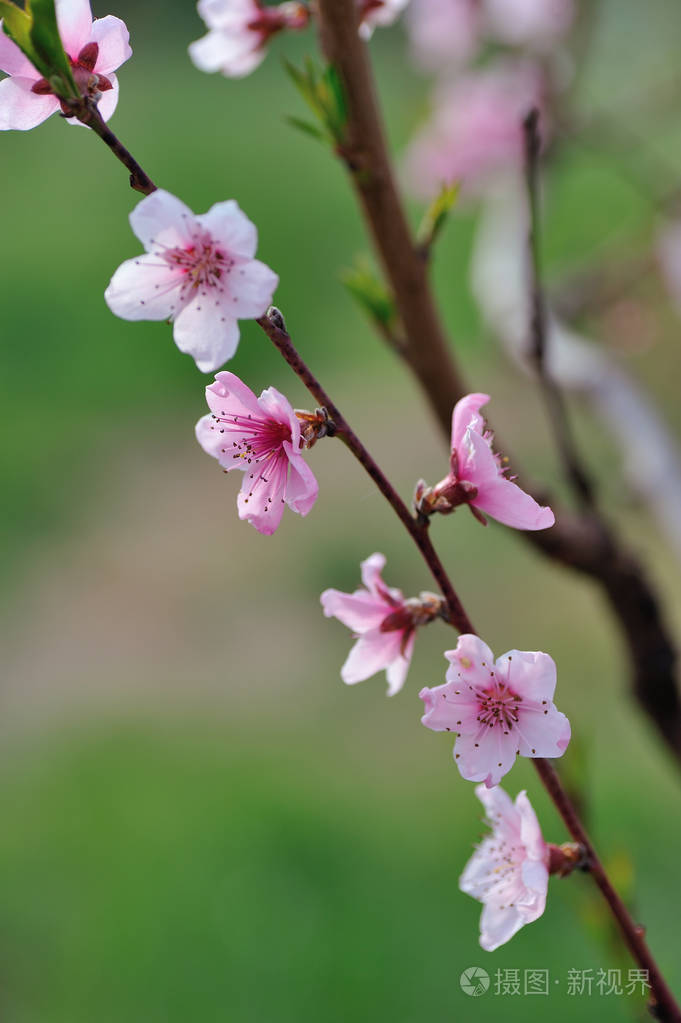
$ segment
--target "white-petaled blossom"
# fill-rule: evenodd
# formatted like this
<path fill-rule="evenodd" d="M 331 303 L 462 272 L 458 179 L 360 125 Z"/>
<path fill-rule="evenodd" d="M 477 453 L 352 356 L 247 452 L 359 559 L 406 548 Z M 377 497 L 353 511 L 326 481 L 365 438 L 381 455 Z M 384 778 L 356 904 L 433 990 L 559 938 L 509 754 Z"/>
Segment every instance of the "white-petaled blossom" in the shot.
<path fill-rule="evenodd" d="M 254 258 L 257 246 L 257 229 L 233 200 L 217 203 L 205 214 L 196 215 L 181 201 L 166 191 L 157 190 L 142 200 L 129 216 L 132 228 L 147 252 L 125 262 L 116 270 L 105 293 L 106 302 L 115 314 L 127 320 L 173 320 L 173 336 L 178 348 L 194 358 L 199 369 L 205 372 L 215 371 L 235 354 L 240 335 L 238 320 L 256 318 L 266 312 L 278 283 L 278 276 L 265 264 Z"/>

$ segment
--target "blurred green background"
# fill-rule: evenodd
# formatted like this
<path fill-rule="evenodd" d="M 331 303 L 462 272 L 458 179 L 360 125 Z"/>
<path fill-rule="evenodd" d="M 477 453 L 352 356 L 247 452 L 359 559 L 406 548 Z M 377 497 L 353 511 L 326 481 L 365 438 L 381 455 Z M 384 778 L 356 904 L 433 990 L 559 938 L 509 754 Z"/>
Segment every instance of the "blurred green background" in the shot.
<path fill-rule="evenodd" d="M 492 955 L 477 946 L 479 905 L 458 891 L 457 878 L 481 830 L 479 804 L 452 764 L 449 739 L 420 727 L 419 688 L 443 681 L 443 649 L 453 638 L 437 625 L 422 635 L 404 693 L 387 702 L 382 676 L 350 689 L 338 679 L 350 638 L 341 624 L 323 619 L 317 597 L 324 587 L 355 588 L 360 560 L 379 548 L 388 556 L 387 581 L 413 594 L 431 584 L 379 496 L 340 446 L 320 443 L 309 459 L 320 482 L 320 499 L 306 521 L 287 512 L 275 537 L 262 537 L 235 516 L 236 479 L 225 478 L 192 438 L 206 380 L 176 348 L 165 324 L 128 324 L 110 315 L 101 296 L 115 267 L 139 250 L 126 219 L 136 200 L 121 168 L 97 139 L 54 118 L 34 131 L 0 137 L 4 189 L 0 371 L 2 522 L 0 854 L 0 1017 L 5 1023 L 146 1023 L 385 1020 L 394 1023 L 480 1019 L 629 1020 L 644 1012 L 634 996 L 567 996 L 567 969 L 629 968 L 585 878 L 551 882 L 546 915 Z M 135 57 L 120 71 L 121 99 L 112 126 L 154 179 L 198 211 L 233 196 L 260 228 L 259 255 L 281 274 L 277 297 L 298 346 L 405 497 L 421 475 L 432 482 L 444 474 L 446 451 L 413 383 L 374 337 L 344 291 L 338 275 L 367 244 L 340 166 L 320 146 L 287 126 L 286 115 L 304 112 L 279 60 L 314 51 L 314 35 L 278 42 L 261 70 L 240 83 L 199 74 L 186 57 L 186 44 L 203 32 L 192 2 L 119 2 L 114 9 L 129 25 Z M 591 586 L 539 560 L 517 537 L 461 514 L 434 524 L 434 534 L 472 618 L 498 654 L 512 646 L 550 651 L 559 665 L 558 706 L 571 717 L 575 739 L 563 762 L 569 780 L 586 788 L 589 826 L 618 884 L 630 900 L 671 983 L 681 992 L 678 929 L 681 781 L 626 694 L 628 668 L 608 614 Z M 545 244 L 551 281 L 600 256 L 636 251 L 649 242 L 657 213 L 634 179 L 650 172 L 649 152 L 674 181 L 681 135 L 673 110 L 626 120 L 650 147 L 624 154 L 564 146 L 550 167 Z M 562 491 L 538 396 L 483 333 L 466 284 L 475 210 L 458 212 L 438 246 L 434 274 L 445 317 L 472 388 L 492 393 L 494 420 L 535 477 Z M 620 102 L 674 76 L 681 20 L 676 4 L 600 3 L 578 100 L 584 109 Z M 681 630 L 679 569 L 624 486 L 613 445 L 579 405 L 575 423 L 610 513 L 652 568 L 674 626 Z M 678 327 L 652 283 L 640 301 L 658 310 L 635 338 L 616 317 L 602 325 L 603 341 L 651 391 L 678 437 Z M 373 50 L 392 141 L 399 151 L 427 108 L 427 82 L 406 68 L 399 28 L 376 34 Z M 308 397 L 254 325 L 245 322 L 233 369 L 257 391 L 273 382 L 303 407 Z M 465 996 L 459 974 L 474 965 L 495 970 L 550 969 L 551 997 Z M 525 761 L 505 780 L 512 795 L 527 786 L 549 841 L 567 838 Z"/>

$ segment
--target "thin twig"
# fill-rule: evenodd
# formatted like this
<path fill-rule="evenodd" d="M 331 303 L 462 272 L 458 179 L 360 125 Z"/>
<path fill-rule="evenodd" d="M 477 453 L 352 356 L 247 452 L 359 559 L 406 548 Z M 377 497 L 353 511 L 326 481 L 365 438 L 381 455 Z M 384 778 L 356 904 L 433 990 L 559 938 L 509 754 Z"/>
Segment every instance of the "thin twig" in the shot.
<path fill-rule="evenodd" d="M 292 343 L 279 311 L 273 308 L 267 314 L 255 320 L 281 353 L 286 361 L 320 405 L 325 409 L 334 425 L 334 435 L 341 439 L 360 463 L 394 510 L 416 543 L 430 571 L 444 596 L 448 606 L 447 620 L 461 633 L 473 633 L 474 629 L 455 592 L 430 539 L 428 521 L 412 515 L 408 508 L 354 432 L 345 418 L 299 355 Z"/>
<path fill-rule="evenodd" d="M 413 516 L 325 390 L 294 347 L 279 310 L 271 308 L 266 315 L 256 321 L 281 353 L 286 361 L 319 404 L 325 408 L 334 424 L 333 434 L 342 440 L 372 479 L 404 525 L 415 542 L 446 600 L 449 608 L 448 622 L 461 632 L 476 633 L 430 540 L 427 524 Z M 652 995 L 650 1010 L 665 1023 L 681 1023 L 681 1013 L 644 939 L 644 930 L 635 923 L 608 878 L 578 815 L 550 761 L 543 758 L 533 758 L 538 775 L 573 839 L 583 846 L 586 854 L 585 865 L 604 897 L 634 959 L 647 973 Z"/>
<path fill-rule="evenodd" d="M 81 97 L 81 100 L 70 102 L 72 113 L 80 122 L 89 127 L 101 138 L 115 156 L 130 171 L 130 186 L 135 190 L 145 195 L 150 194 L 158 188 L 151 179 L 105 123 L 95 103 L 87 97 Z"/>
<path fill-rule="evenodd" d="M 546 305 L 542 282 L 540 250 L 540 229 L 539 160 L 541 144 L 539 129 L 539 111 L 534 107 L 523 121 L 525 176 L 529 215 L 528 248 L 530 272 L 529 276 L 531 320 L 530 357 L 536 370 L 538 381 L 566 478 L 583 510 L 593 512 L 595 508 L 594 490 L 587 471 L 582 464 L 573 438 L 563 394 L 551 375 L 547 363 L 547 328 Z"/>

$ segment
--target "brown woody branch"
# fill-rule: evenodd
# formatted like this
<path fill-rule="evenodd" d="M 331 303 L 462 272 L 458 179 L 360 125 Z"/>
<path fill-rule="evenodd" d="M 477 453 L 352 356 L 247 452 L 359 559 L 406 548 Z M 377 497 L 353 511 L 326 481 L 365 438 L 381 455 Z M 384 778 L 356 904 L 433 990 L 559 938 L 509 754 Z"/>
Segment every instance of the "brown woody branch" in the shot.
<path fill-rule="evenodd" d="M 388 154 L 367 52 L 357 33 L 357 12 L 354 0 L 317 0 L 322 44 L 328 60 L 336 67 L 345 91 L 348 116 L 342 154 L 369 230 L 393 293 L 406 336 L 403 358 L 417 378 L 447 438 L 453 406 L 468 390 L 455 365 L 434 303 L 426 265 L 414 241 L 395 182 Z M 576 515 L 559 508 L 556 525 L 550 530 L 523 533 L 526 540 L 556 562 L 588 575 L 601 587 L 622 633 L 632 667 L 632 686 L 635 696 L 677 760 L 681 761 L 681 704 L 676 684 L 677 653 L 656 593 L 639 562 L 627 549 L 609 522 L 591 509 Z"/>

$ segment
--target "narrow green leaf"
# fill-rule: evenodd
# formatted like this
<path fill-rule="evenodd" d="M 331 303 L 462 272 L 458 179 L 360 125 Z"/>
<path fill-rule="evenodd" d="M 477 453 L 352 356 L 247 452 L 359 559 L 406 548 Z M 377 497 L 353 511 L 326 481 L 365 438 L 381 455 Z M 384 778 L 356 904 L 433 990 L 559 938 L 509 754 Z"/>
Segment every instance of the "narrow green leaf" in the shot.
<path fill-rule="evenodd" d="M 30 61 L 43 73 L 38 63 L 39 58 L 34 49 L 30 35 L 32 24 L 30 10 L 23 10 L 9 0 L 0 0 L 0 16 L 3 21 L 3 30 L 16 44 Z"/>
<path fill-rule="evenodd" d="M 397 315 L 393 299 L 383 282 L 378 278 L 365 258 L 359 258 L 354 267 L 348 269 L 341 274 L 341 280 L 347 289 L 360 306 L 370 317 L 384 328 L 389 329 L 396 325 Z"/>
<path fill-rule="evenodd" d="M 34 49 L 49 72 L 45 76 L 54 82 L 54 87 L 64 99 L 77 98 L 80 94 L 75 82 L 59 33 L 54 0 L 32 0 L 31 6 L 32 24 L 30 35 Z"/>
<path fill-rule="evenodd" d="M 455 183 L 448 186 L 443 186 L 440 192 L 427 209 L 418 232 L 418 239 L 421 245 L 428 247 L 434 242 L 442 230 L 453 207 L 457 200 L 459 192 L 459 184 Z"/>
<path fill-rule="evenodd" d="M 324 133 L 321 129 L 312 123 L 294 116 L 287 116 L 286 119 L 288 123 L 305 133 L 322 141 L 325 138 Z"/>

